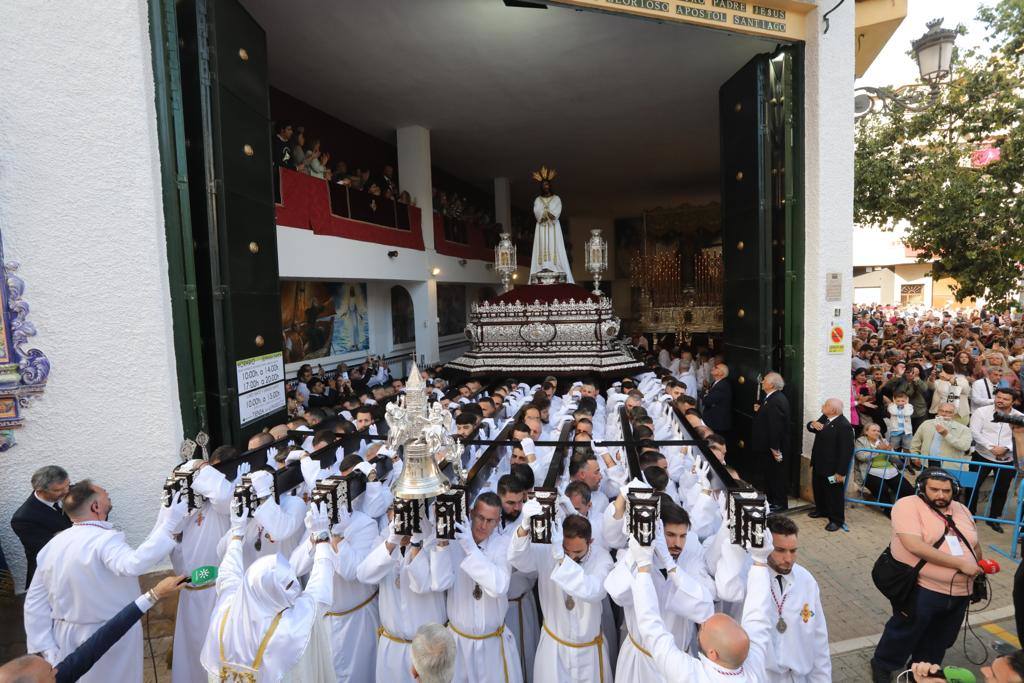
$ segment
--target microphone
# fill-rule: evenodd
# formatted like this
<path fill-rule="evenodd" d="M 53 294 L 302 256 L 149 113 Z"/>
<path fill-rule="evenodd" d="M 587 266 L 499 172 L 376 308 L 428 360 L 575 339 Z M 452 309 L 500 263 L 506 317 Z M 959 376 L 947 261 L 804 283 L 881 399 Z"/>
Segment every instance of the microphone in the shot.
<path fill-rule="evenodd" d="M 964 668 L 952 666 L 947 666 L 942 668 L 942 675 L 945 680 L 951 683 L 976 683 L 976 676 L 969 670 Z"/>
<path fill-rule="evenodd" d="M 999 572 L 1001 568 L 997 561 L 990 559 L 983 559 L 978 561 L 978 564 L 982 569 L 985 574 L 994 574 Z"/>

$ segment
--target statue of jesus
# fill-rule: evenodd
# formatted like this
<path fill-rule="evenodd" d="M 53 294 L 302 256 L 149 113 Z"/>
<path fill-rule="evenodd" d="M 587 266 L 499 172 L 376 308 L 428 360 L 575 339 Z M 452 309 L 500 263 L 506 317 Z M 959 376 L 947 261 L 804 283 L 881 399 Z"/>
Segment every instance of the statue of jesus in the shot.
<path fill-rule="evenodd" d="M 533 209 L 537 221 L 535 231 L 530 276 L 530 283 L 547 282 L 563 282 L 574 283 L 565 247 L 559 220 L 562 208 L 561 199 L 553 193 L 551 184 L 556 175 L 556 170 L 543 167 L 539 171 L 533 173 L 533 178 L 540 182 L 540 194 L 535 200 Z M 547 277 L 538 277 L 542 271 L 548 271 Z"/>

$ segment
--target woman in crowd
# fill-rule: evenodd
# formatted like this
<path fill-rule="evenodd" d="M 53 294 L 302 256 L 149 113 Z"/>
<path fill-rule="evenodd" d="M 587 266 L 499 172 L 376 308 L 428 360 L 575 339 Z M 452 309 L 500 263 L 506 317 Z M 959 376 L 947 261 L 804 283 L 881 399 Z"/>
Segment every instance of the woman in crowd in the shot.
<path fill-rule="evenodd" d="M 859 485 L 865 486 L 870 492 L 874 499 L 886 503 L 893 503 L 899 498 L 913 493 L 913 487 L 901 473 L 902 459 L 899 455 L 873 452 L 891 450 L 890 444 L 883 438 L 878 424 L 872 423 L 864 427 L 862 435 L 856 439 L 854 447 L 856 463 L 855 479 Z M 885 512 L 888 517 L 889 511 L 886 507 Z"/>
<path fill-rule="evenodd" d="M 851 422 L 859 434 L 864 426 L 874 422 L 874 412 L 877 407 L 874 388 L 866 369 L 862 368 L 854 371 L 851 386 Z"/>

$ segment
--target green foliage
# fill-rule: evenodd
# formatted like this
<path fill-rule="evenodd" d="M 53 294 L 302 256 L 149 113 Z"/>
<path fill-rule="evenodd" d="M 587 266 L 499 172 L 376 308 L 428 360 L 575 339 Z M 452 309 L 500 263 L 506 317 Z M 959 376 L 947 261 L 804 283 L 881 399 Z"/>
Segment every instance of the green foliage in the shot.
<path fill-rule="evenodd" d="M 956 298 L 985 297 L 995 309 L 1012 305 L 1020 288 L 1024 253 L 1024 76 L 1024 0 L 1004 0 L 980 10 L 978 17 L 987 26 L 986 49 L 958 52 L 952 81 L 925 96 L 934 100 L 916 112 L 896 105 L 882 114 L 866 116 L 857 129 L 855 221 L 891 228 L 903 220 L 908 224 L 907 245 L 934 257 L 933 276 L 957 279 Z M 991 145 L 1000 147 L 1001 160 L 982 168 L 971 168 L 970 152 Z"/>

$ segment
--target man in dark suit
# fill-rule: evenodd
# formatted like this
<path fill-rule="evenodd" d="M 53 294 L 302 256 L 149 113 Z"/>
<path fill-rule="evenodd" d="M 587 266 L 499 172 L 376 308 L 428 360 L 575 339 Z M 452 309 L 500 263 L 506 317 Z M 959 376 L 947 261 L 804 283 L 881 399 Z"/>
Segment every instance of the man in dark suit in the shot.
<path fill-rule="evenodd" d="M 84 642 L 53 666 L 44 658 L 36 654 L 25 655 L 9 662 L 0 668 L 0 681 L 31 681 L 39 683 L 68 683 L 79 680 L 147 611 L 161 599 L 176 594 L 188 580 L 189 576 L 168 576 L 136 600 L 130 603 L 105 623 Z"/>
<path fill-rule="evenodd" d="M 811 454 L 812 484 L 816 510 L 808 516 L 815 518 L 828 518 L 827 531 L 833 532 L 843 527 L 845 522 L 844 503 L 845 477 L 849 469 L 853 451 L 854 433 L 849 421 L 842 413 L 842 402 L 835 398 L 829 398 L 822 407 L 822 417 L 807 424 L 807 430 L 815 435 Z"/>
<path fill-rule="evenodd" d="M 26 590 L 30 584 L 36 567 L 36 556 L 54 535 L 70 527 L 71 523 L 61 509 L 60 501 L 68 491 L 70 484 L 67 472 L 61 467 L 52 465 L 43 467 L 36 471 L 31 478 L 33 492 L 14 514 L 11 520 L 11 527 L 23 545 L 27 561 Z"/>
<path fill-rule="evenodd" d="M 753 419 L 751 432 L 753 465 L 759 469 L 762 476 L 762 486 L 772 513 L 788 509 L 786 458 L 789 454 L 789 442 L 790 410 L 788 400 L 782 392 L 785 384 L 781 375 L 771 371 L 763 377 L 761 384 L 764 395 L 760 402 L 754 406 L 755 413 Z"/>
<path fill-rule="evenodd" d="M 702 417 L 706 425 L 715 432 L 727 438 L 732 429 L 732 388 L 728 379 L 729 369 L 724 363 L 716 363 L 711 372 L 714 381 L 704 396 Z"/>

